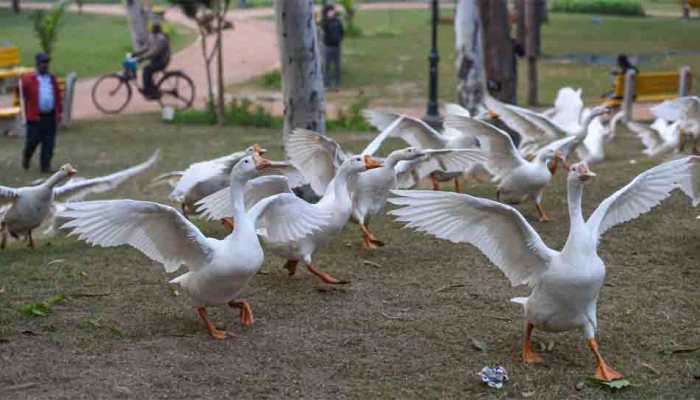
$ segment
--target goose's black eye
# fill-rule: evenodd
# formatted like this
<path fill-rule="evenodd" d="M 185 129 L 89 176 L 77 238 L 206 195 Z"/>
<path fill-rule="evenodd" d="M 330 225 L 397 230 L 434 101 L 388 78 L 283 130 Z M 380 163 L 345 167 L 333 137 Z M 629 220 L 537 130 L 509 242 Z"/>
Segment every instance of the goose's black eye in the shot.
<path fill-rule="evenodd" d="M 248 163 L 248 160 L 243 161 L 246 163 Z"/>

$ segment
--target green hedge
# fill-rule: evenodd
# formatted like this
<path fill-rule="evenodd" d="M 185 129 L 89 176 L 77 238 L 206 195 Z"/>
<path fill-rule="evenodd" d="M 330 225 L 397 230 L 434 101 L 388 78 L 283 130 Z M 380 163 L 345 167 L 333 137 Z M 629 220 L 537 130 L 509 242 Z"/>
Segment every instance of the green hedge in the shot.
<path fill-rule="evenodd" d="M 640 0 L 552 0 L 550 9 L 554 12 L 581 13 L 617 15 L 636 16 L 644 16 L 645 14 Z"/>

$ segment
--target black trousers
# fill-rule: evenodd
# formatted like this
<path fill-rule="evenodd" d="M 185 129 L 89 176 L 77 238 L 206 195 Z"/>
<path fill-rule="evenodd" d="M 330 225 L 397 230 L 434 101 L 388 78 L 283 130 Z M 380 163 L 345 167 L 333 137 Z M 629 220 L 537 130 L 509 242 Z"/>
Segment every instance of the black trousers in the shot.
<path fill-rule="evenodd" d="M 324 63 L 324 83 L 326 87 L 332 86 L 337 87 L 340 85 L 341 77 L 341 51 L 340 46 L 325 46 Z"/>
<path fill-rule="evenodd" d="M 55 144 L 56 130 L 57 125 L 55 115 L 52 111 L 51 113 L 41 113 L 39 121 L 27 122 L 25 145 L 23 157 L 23 166 L 28 169 L 32 157 L 38 145 L 41 145 L 40 164 L 42 171 L 47 172 L 51 170 L 51 161 L 53 156 L 53 152 Z"/>
<path fill-rule="evenodd" d="M 143 90 L 144 94 L 149 95 L 156 95 L 156 89 L 155 85 L 153 81 L 153 77 L 154 73 L 160 71 L 164 70 L 167 66 L 167 64 L 159 62 L 152 62 L 144 66 L 142 73 L 143 83 Z"/>

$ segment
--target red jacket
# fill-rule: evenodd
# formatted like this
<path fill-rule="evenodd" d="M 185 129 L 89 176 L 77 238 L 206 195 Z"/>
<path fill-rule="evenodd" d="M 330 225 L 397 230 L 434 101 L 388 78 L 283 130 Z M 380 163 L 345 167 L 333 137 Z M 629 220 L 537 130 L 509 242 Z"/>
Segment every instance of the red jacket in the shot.
<path fill-rule="evenodd" d="M 35 71 L 34 71 L 21 75 L 21 83 L 22 93 L 24 100 L 24 107 L 26 118 L 28 122 L 35 122 L 39 120 L 39 83 Z M 52 85 L 54 93 L 54 111 L 57 122 L 60 120 L 62 108 L 60 91 L 56 77 L 52 73 L 51 75 Z"/>

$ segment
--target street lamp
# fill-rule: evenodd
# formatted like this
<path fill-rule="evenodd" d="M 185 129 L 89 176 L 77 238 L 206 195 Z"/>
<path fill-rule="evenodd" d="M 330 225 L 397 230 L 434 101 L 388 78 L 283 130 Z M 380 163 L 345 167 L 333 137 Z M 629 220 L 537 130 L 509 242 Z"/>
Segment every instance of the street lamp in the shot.
<path fill-rule="evenodd" d="M 439 14 L 439 4 L 438 0 L 431 0 L 431 6 L 432 14 L 431 49 L 429 57 L 429 94 L 426 114 L 423 119 L 427 124 L 435 128 L 441 127 L 442 121 L 438 111 L 437 93 L 438 89 L 438 69 L 439 57 L 437 47 L 437 30 Z"/>

